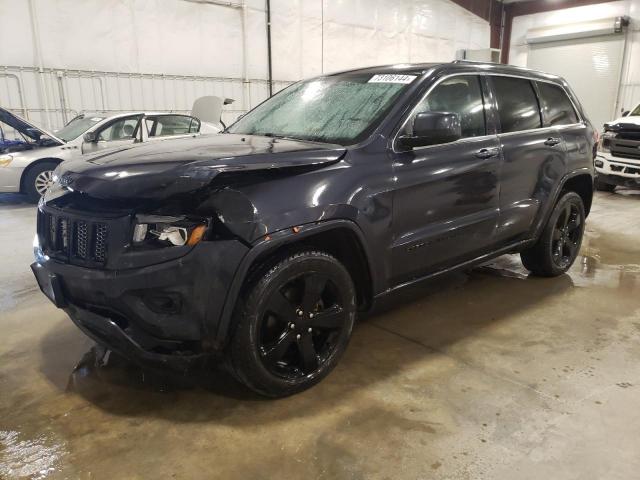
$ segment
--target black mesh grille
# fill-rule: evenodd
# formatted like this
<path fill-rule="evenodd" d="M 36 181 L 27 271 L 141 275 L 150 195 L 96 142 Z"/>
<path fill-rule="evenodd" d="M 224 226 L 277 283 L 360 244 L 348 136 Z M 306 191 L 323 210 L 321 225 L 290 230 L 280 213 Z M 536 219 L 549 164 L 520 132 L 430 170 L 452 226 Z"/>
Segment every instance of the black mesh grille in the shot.
<path fill-rule="evenodd" d="M 74 240 L 75 242 L 74 255 L 79 258 L 83 259 L 87 259 L 88 245 L 89 241 L 88 226 L 86 222 L 82 221 L 78 221 L 75 225 L 75 236 Z"/>
<path fill-rule="evenodd" d="M 44 212 L 38 222 L 43 248 L 46 253 L 56 258 L 63 259 L 77 259 L 84 262 L 103 264 L 107 261 L 109 227 L 106 223 L 92 222 L 88 220 L 73 219 Z"/>
<path fill-rule="evenodd" d="M 106 250 L 108 235 L 108 229 L 107 225 L 103 224 L 94 224 L 95 236 L 93 252 L 94 259 L 99 262 L 104 262 L 106 259 Z"/>

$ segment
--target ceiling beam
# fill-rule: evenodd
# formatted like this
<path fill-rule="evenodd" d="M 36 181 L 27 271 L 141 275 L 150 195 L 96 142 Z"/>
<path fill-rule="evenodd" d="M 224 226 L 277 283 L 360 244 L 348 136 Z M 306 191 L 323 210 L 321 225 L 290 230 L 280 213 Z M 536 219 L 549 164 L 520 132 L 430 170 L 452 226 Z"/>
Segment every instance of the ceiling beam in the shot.
<path fill-rule="evenodd" d="M 455 3 L 485 20 L 489 21 L 492 11 L 493 3 L 499 3 L 495 0 L 451 0 Z"/>

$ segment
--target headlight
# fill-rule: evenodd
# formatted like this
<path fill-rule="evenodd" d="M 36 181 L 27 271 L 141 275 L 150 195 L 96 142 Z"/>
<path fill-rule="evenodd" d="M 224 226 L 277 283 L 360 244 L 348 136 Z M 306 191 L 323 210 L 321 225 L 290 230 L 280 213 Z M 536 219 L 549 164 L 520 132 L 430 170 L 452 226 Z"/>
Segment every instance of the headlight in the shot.
<path fill-rule="evenodd" d="M 604 132 L 602 135 L 598 144 L 598 151 L 603 152 L 610 152 L 610 140 L 616 136 L 614 133 L 610 132 Z"/>
<path fill-rule="evenodd" d="M 4 154 L 6 155 L 0 155 L 0 167 L 5 167 L 9 165 L 13 159 L 13 156 L 8 154 Z"/>
<path fill-rule="evenodd" d="M 205 220 L 194 220 L 184 217 L 153 215 L 137 215 L 133 231 L 132 238 L 133 244 L 139 246 L 143 245 L 160 247 L 173 246 L 194 246 L 202 240 L 208 228 L 208 222 Z"/>

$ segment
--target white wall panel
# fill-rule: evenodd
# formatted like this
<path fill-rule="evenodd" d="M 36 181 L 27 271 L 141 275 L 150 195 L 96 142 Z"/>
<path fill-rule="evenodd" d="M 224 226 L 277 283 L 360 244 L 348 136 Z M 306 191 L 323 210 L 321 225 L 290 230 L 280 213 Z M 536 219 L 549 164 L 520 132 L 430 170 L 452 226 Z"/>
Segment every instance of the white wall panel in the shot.
<path fill-rule="evenodd" d="M 239 112 L 262 101 L 267 95 L 267 57 L 265 0 L 247 0 L 246 30 L 247 36 L 246 59 L 250 99 L 243 105 L 243 49 L 242 10 L 204 3 L 180 0 L 0 0 L 0 104 L 18 111 L 24 107 L 32 120 L 54 129 L 80 110 L 164 110 L 189 111 L 195 97 L 212 94 L 235 98 L 237 102 L 225 114 L 226 121 L 235 118 Z M 487 48 L 489 44 L 489 23 L 447 0 L 271 0 L 274 91 L 294 81 L 326 72 L 379 64 L 453 60 L 457 48 Z M 39 73 L 29 9 L 30 1 L 34 4 L 35 20 L 45 73 Z M 63 107 L 60 92 L 61 81 L 67 101 Z M 18 91 L 19 84 L 23 92 L 24 106 Z"/>
<path fill-rule="evenodd" d="M 624 61 L 626 67 L 623 75 L 620 96 L 620 107 L 623 109 L 630 109 L 634 106 L 640 103 L 640 0 L 630 0 L 629 7 L 629 14 L 632 19 L 631 30 L 628 35 L 626 56 Z"/>
<path fill-rule="evenodd" d="M 26 1 L 5 1 L 0 1 L 0 57 L 3 65 L 31 65 L 34 60 L 34 52 L 33 41 L 30 26 L 30 17 L 28 5 Z"/>
<path fill-rule="evenodd" d="M 49 67 L 128 72 L 229 76 L 239 75 L 241 71 L 242 52 L 241 48 L 240 11 L 219 6 L 172 0 L 131 0 L 127 1 L 105 0 L 34 0 L 45 64 Z"/>

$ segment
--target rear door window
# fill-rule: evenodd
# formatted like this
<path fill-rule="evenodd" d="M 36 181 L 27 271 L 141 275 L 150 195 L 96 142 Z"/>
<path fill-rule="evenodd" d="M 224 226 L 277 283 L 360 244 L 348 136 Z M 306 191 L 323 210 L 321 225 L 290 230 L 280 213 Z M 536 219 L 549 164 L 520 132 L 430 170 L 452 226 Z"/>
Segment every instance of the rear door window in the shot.
<path fill-rule="evenodd" d="M 578 117 L 572 104 L 565 91 L 559 86 L 543 82 L 537 82 L 538 89 L 540 94 L 540 102 L 544 120 L 546 126 L 568 125 L 578 123 Z"/>
<path fill-rule="evenodd" d="M 147 117 L 145 121 L 148 131 L 150 137 L 161 137 L 183 135 L 200 132 L 200 121 L 196 118 L 184 115 L 160 115 L 153 117 Z"/>
<path fill-rule="evenodd" d="M 541 128 L 542 124 L 541 120 L 539 104 L 533 86 L 529 80 L 521 78 L 502 76 L 492 76 L 492 80 L 496 96 L 499 116 L 502 132 L 505 133 Z"/>

